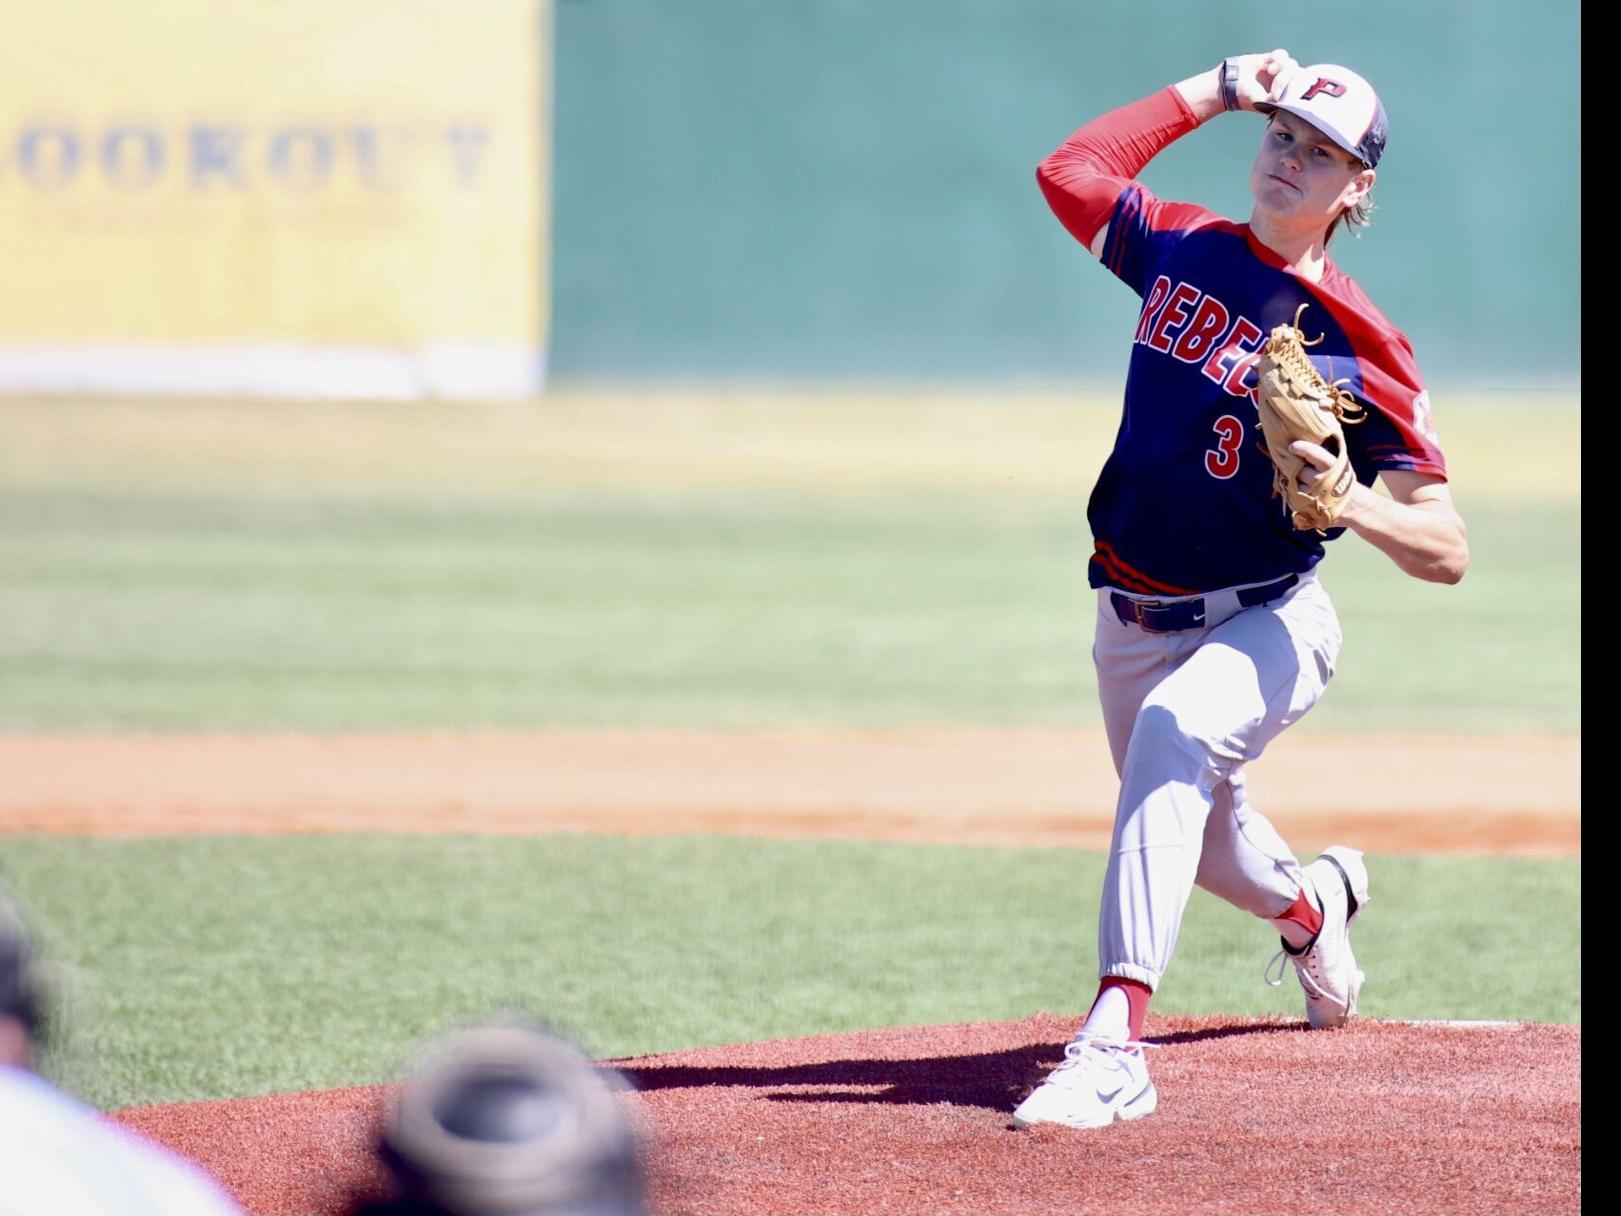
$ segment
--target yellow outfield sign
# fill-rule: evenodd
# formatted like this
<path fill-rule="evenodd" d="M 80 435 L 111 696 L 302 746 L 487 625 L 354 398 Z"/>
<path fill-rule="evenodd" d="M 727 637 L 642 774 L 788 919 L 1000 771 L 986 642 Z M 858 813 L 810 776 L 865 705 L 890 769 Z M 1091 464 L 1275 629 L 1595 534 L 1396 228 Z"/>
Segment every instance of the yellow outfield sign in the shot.
<path fill-rule="evenodd" d="M 551 17 L 550 0 L 158 0 L 125 4 L 94 0 L 0 0 L 8 34 L 0 45 L 0 229 L 7 257 L 0 303 L 0 389 L 251 392 L 344 396 L 515 396 L 534 392 L 543 381 L 547 315 Z"/>

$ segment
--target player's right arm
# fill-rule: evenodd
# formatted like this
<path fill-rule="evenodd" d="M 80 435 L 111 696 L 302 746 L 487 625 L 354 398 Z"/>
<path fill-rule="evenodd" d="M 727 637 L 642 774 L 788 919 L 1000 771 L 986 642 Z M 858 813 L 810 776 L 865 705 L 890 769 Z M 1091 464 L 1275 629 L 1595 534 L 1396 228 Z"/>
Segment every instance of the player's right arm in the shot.
<path fill-rule="evenodd" d="M 1037 181 L 1059 221 L 1093 254 L 1101 258 L 1107 242 L 1111 216 L 1121 193 L 1161 149 L 1224 110 L 1219 66 L 1098 118 L 1078 130 L 1037 167 Z M 1272 52 L 1231 57 L 1237 69 L 1235 92 L 1239 109 L 1253 109 L 1255 102 L 1274 98 L 1298 65 L 1283 49 Z"/>

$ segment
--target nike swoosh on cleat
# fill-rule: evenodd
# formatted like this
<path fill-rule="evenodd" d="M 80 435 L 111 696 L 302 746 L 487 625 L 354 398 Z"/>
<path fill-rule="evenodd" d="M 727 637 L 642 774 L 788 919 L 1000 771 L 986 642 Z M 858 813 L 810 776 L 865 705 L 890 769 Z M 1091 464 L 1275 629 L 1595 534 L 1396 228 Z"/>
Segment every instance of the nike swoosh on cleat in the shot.
<path fill-rule="evenodd" d="M 1119 1094 L 1123 1090 L 1124 1086 L 1117 1086 L 1115 1090 L 1105 1093 L 1100 1089 L 1096 1091 L 1098 1099 L 1102 1102 L 1112 1102 Z"/>
<path fill-rule="evenodd" d="M 1359 910 L 1359 902 L 1355 896 L 1349 875 L 1339 861 L 1330 854 L 1325 853 L 1321 857 L 1330 862 L 1341 878 L 1345 889 L 1347 900 L 1347 925 L 1356 916 Z"/>

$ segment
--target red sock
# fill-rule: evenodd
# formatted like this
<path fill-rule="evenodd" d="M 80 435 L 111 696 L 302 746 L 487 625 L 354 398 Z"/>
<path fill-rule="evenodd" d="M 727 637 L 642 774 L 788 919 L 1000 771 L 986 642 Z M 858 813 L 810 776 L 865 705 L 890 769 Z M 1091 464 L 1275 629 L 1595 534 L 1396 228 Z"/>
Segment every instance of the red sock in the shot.
<path fill-rule="evenodd" d="M 1314 938 L 1322 930 L 1323 920 L 1321 911 L 1312 904 L 1303 887 L 1290 907 L 1274 919 L 1274 923 L 1281 921 L 1287 921 L 1299 926 Z"/>
<path fill-rule="evenodd" d="M 1110 988 L 1119 988 L 1126 998 L 1129 1006 L 1128 1019 L 1129 1035 L 1132 1040 L 1140 1040 L 1152 993 L 1148 985 L 1130 978 L 1107 976 L 1100 981 L 1098 999 Z M 1095 997 L 1094 1008 L 1098 1001 Z"/>

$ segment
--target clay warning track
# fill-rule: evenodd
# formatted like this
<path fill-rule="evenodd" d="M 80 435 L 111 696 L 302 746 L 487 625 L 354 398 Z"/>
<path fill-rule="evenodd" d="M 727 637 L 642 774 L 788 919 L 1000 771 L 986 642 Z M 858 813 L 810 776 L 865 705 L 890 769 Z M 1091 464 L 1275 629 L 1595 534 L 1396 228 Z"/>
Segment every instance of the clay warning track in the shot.
<path fill-rule="evenodd" d="M 1362 1022 L 1339 1032 L 1308 1032 L 1300 1021 L 1149 1018 L 1149 1061 L 1161 1097 L 1158 1114 L 1100 1131 L 1011 1130 L 1008 1111 L 1058 1058 L 1077 1021 L 1043 1014 L 1023 1021 L 871 1031 L 696 1050 L 615 1062 L 639 1091 L 625 1098 L 643 1128 L 656 1211 L 667 1213 L 1260 1213 L 1317 1211 L 1402 1214 L 1559 1213 L 1580 1211 L 1580 1029 L 1533 1024 L 1485 1027 Z M 113 1117 L 199 1160 L 254 1213 L 329 1213 L 375 1177 L 368 1152 L 391 1088 L 373 1087 L 127 1110 Z"/>

